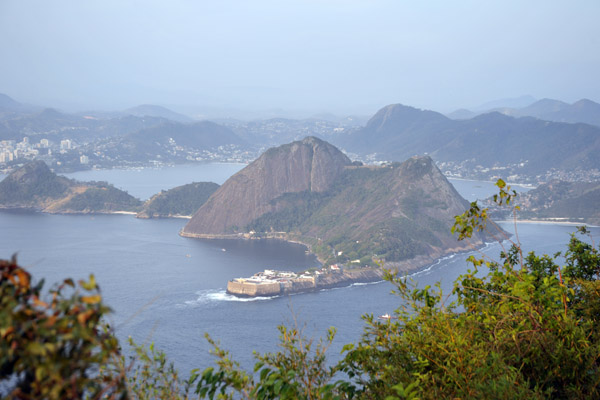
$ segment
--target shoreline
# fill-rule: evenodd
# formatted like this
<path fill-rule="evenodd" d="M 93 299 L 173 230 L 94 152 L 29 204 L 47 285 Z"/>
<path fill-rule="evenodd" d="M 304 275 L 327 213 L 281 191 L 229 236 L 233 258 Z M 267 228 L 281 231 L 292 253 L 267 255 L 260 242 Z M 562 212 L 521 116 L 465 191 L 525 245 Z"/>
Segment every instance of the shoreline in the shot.
<path fill-rule="evenodd" d="M 228 281 L 226 293 L 241 298 L 269 297 L 305 293 L 340 287 L 347 287 L 357 283 L 368 283 L 381 282 L 385 274 L 384 268 L 376 267 L 368 267 L 348 269 L 336 266 L 324 267 L 313 273 L 308 270 L 298 273 L 294 273 L 287 271 L 267 270 L 259 272 L 248 278 L 235 278 Z"/>
<path fill-rule="evenodd" d="M 492 181 L 466 178 L 462 178 L 451 176 L 443 175 L 449 180 L 457 180 L 461 181 L 478 182 L 482 182 L 494 184 L 496 183 L 496 181 Z M 524 188 L 533 189 L 537 188 L 537 186 L 533 184 L 524 183 L 506 182 L 507 185 L 512 186 L 519 186 Z"/>
<path fill-rule="evenodd" d="M 517 224 L 521 223 L 526 224 L 537 224 L 552 225 L 575 226 L 579 226 L 598 227 L 598 225 L 593 225 L 583 221 L 579 222 L 567 221 L 561 221 L 545 219 L 539 219 L 541 220 L 533 219 L 526 219 L 520 220 L 519 218 L 516 222 Z M 510 220 L 497 220 L 496 223 L 514 223 L 514 221 Z"/>
<path fill-rule="evenodd" d="M 385 262 L 383 266 L 384 269 L 397 271 L 397 273 L 408 274 L 419 272 L 436 263 L 442 258 L 472 251 L 485 247 L 487 243 L 482 241 L 477 243 L 461 242 L 457 241 L 457 246 L 443 250 L 438 248 L 433 253 L 428 255 L 422 254 L 406 260 Z M 225 234 L 200 234 L 185 232 L 183 228 L 179 232 L 180 236 L 196 239 L 207 240 L 259 240 L 263 239 L 272 240 L 278 240 L 294 244 L 298 244 L 304 246 L 311 255 L 314 255 L 323 267 L 325 261 L 312 251 L 311 245 L 296 239 L 285 238 L 283 232 L 275 235 L 259 236 L 255 236 L 249 233 Z M 459 244 L 464 243 L 464 245 Z"/>

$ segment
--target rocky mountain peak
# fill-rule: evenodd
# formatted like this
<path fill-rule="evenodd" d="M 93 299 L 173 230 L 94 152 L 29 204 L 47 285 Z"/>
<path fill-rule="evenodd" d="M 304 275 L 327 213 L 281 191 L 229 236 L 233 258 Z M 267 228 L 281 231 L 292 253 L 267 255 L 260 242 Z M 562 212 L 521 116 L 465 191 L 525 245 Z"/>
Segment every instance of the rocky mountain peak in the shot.
<path fill-rule="evenodd" d="M 315 137 L 308 137 L 303 140 L 269 149 L 253 162 L 226 181 L 197 212 L 184 229 L 184 233 L 201 234 L 218 234 L 231 233 L 243 228 L 246 224 L 266 213 L 274 211 L 275 207 L 273 200 L 286 193 L 311 192 L 326 192 L 347 165 L 352 161 L 334 146 Z"/>

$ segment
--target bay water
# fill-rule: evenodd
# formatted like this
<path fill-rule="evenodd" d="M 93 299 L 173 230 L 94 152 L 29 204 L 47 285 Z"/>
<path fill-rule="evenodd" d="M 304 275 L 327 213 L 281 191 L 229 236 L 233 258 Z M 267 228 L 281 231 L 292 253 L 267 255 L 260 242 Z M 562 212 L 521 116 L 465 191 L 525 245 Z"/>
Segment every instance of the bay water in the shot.
<path fill-rule="evenodd" d="M 93 272 L 100 285 L 104 301 L 114 310 L 109 319 L 126 352 L 130 351 L 125 341 L 130 336 L 139 343 L 154 342 L 156 347 L 163 350 L 184 375 L 192 368 L 203 368 L 213 365 L 214 359 L 209 353 L 210 347 L 203 336 L 208 333 L 230 351 L 233 358 L 249 369 L 253 364 L 252 350 L 263 352 L 277 350 L 279 324 L 299 325 L 309 337 L 322 337 L 330 326 L 336 327 L 337 335 L 330 352 L 331 361 L 339 359 L 342 345 L 359 340 L 364 326 L 361 316 L 365 314 L 379 315 L 391 312 L 400 305 L 398 298 L 389 293 L 393 286 L 387 282 L 363 284 L 311 293 L 260 299 L 238 299 L 225 293 L 227 281 L 236 277 L 249 276 L 266 268 L 297 271 L 319 265 L 303 246 L 279 241 L 203 240 L 179 237 L 178 233 L 188 220 L 181 219 L 140 220 L 130 215 L 54 215 L 30 212 L 0 212 L 0 258 L 7 258 L 16 253 L 20 263 L 28 268 L 36 279 L 45 279 L 47 287 L 66 278 L 85 279 Z M 162 169 L 91 171 L 69 175 L 81 180 L 106 180 L 140 198 L 147 198 L 158 191 L 194 181 L 213 181 L 220 183 L 241 168 L 242 164 L 196 164 Z M 517 223 L 517 228 L 524 250 L 551 254 L 564 249 L 575 227 L 566 225 Z M 467 253 L 444 257 L 411 277 L 420 287 L 440 281 L 445 292 L 450 293 L 453 281 L 469 267 L 465 261 Z M 452 181 L 462 195 L 471 201 L 495 193 L 495 187 L 488 182 Z M 501 244 L 488 244 L 483 251 L 494 258 L 500 253 Z M 513 223 L 503 223 L 502 228 L 512 232 Z M 592 233 L 598 238 L 600 229 L 593 226 Z"/>

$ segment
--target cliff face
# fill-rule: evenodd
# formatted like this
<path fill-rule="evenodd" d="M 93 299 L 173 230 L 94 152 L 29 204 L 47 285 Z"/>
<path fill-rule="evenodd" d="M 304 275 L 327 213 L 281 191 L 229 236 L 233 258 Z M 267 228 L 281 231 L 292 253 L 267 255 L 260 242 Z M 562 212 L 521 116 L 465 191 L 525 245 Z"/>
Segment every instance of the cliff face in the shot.
<path fill-rule="evenodd" d="M 351 162 L 345 155 L 332 145 L 313 137 L 308 137 L 303 140 L 268 150 L 255 161 L 226 181 L 196 213 L 183 230 L 183 234 L 226 234 L 243 230 L 247 224 L 265 214 L 276 210 L 273 200 L 286 193 L 309 192 L 326 192 L 336 179 Z"/>
<path fill-rule="evenodd" d="M 305 243 L 318 255 L 321 261 L 345 264 L 373 265 L 372 259 L 385 260 L 386 265 L 408 270 L 419 268 L 444 255 L 483 244 L 483 236 L 475 233 L 470 243 L 460 242 L 450 232 L 455 216 L 463 213 L 468 207 L 468 202 L 462 198 L 435 165 L 430 157 L 414 157 L 402 163 L 393 163 L 382 167 L 349 165 L 350 161 L 332 146 L 318 140 L 310 138 L 299 142 L 269 150 L 263 156 L 226 182 L 198 211 L 182 232 L 183 236 L 202 237 L 238 237 L 233 233 L 246 233 L 250 236 L 280 237 Z"/>

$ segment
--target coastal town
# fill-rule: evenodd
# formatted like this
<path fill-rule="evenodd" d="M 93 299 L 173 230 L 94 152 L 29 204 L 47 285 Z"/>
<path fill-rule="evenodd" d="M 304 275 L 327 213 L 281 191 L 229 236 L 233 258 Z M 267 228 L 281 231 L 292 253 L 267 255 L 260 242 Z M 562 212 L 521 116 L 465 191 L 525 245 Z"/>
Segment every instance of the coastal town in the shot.
<path fill-rule="evenodd" d="M 20 141 L 14 140 L 0 140 L 0 173 L 8 173 L 30 161 L 43 160 L 54 170 L 58 172 L 68 172 L 95 169 L 154 167 L 176 163 L 213 162 L 247 163 L 256 157 L 256 152 L 233 145 L 222 145 L 214 148 L 198 150 L 178 145 L 173 139 L 167 141 L 153 159 L 141 159 L 129 158 L 122 154 L 119 148 L 119 140 L 115 138 L 80 143 L 72 139 L 51 140 L 46 138 L 36 139 L 25 136 Z"/>

